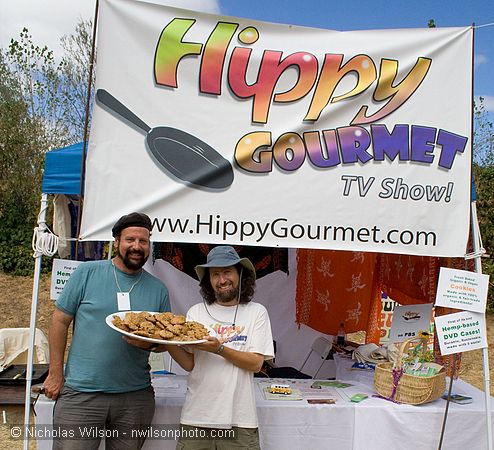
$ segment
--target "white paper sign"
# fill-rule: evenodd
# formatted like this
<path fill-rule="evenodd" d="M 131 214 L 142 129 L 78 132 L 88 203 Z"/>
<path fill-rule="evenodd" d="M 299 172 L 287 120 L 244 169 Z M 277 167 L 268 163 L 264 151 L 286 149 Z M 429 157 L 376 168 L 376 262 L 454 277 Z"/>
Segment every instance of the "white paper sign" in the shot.
<path fill-rule="evenodd" d="M 472 312 L 461 312 L 442 316 L 435 318 L 436 329 L 442 356 L 487 347 L 486 330 L 486 324 L 484 314 Z"/>
<path fill-rule="evenodd" d="M 83 261 L 66 260 L 62 259 L 54 259 L 53 261 L 51 283 L 50 298 L 53 300 L 57 300 L 61 293 L 64 287 L 71 275 L 74 271 Z"/>
<path fill-rule="evenodd" d="M 483 313 L 485 312 L 489 279 L 488 275 L 467 271 L 441 267 L 440 271 L 437 291 L 435 305 Z"/>
<path fill-rule="evenodd" d="M 390 342 L 396 342 L 403 341 L 410 338 L 416 337 L 420 331 L 424 331 L 429 332 L 432 318 L 432 304 L 424 304 L 396 306 L 393 313 L 393 318 L 390 333 Z"/>

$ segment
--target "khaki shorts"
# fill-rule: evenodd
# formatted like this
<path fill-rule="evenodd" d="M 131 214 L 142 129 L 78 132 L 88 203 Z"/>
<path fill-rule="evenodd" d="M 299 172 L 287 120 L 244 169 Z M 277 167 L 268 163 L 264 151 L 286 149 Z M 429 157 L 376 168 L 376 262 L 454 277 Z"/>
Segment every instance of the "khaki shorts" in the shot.
<path fill-rule="evenodd" d="M 206 428 L 186 425 L 180 425 L 181 431 L 181 436 L 178 441 L 176 450 L 232 450 L 236 449 L 255 450 L 260 450 L 258 428 L 247 428 L 233 427 L 230 429 Z"/>

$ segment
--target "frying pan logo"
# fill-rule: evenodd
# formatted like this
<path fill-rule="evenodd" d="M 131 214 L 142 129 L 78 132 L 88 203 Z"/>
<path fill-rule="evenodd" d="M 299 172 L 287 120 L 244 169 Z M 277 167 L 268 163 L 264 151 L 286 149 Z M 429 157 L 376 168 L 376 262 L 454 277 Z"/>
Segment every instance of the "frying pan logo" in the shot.
<path fill-rule="evenodd" d="M 125 119 L 146 133 L 146 142 L 149 150 L 156 164 L 167 173 L 186 183 L 200 188 L 219 189 L 226 189 L 233 183 L 234 175 L 230 162 L 224 158 L 214 149 L 196 137 L 179 129 L 163 126 L 151 128 L 118 100 L 104 89 L 97 89 L 96 98 L 98 102 L 104 105 L 112 112 Z"/>

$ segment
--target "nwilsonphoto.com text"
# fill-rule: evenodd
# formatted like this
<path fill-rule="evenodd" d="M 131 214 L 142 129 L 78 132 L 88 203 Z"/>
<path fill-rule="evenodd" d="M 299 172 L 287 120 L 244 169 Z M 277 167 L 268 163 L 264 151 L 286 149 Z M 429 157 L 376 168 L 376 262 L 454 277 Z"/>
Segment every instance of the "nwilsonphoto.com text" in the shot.
<path fill-rule="evenodd" d="M 10 426 L 10 438 L 17 440 L 23 439 L 26 437 L 38 440 L 51 440 L 55 438 L 68 439 L 95 439 L 104 438 L 145 439 L 159 439 L 166 440 L 189 439 L 193 440 L 206 439 L 235 439 L 235 430 L 226 428 L 194 428 L 196 427 L 181 428 L 179 424 L 174 425 L 166 424 L 154 424 L 150 427 L 122 428 L 107 429 L 99 426 L 92 426 L 88 425 L 84 426 L 66 426 L 54 427 L 50 424 L 37 424 L 28 426 L 20 425 L 14 425 Z"/>

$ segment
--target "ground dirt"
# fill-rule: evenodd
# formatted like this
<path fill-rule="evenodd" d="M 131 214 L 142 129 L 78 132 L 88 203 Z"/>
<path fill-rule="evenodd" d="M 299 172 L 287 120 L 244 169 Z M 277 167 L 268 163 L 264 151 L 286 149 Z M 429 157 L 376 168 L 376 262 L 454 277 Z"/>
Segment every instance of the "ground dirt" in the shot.
<path fill-rule="evenodd" d="M 33 277 L 14 277 L 0 273 L 0 328 L 8 328 L 29 327 L 33 287 Z M 22 423 L 24 416 L 24 406 L 11 406 L 1 405 L 1 409 L 6 412 L 7 424 L 0 424 L 0 450 L 23 449 L 23 442 L 10 438 L 10 425 Z M 479 389 L 484 390 L 482 362 L 482 354 L 481 349 L 463 353 L 462 357 L 460 377 Z M 37 327 L 48 335 L 49 321 L 55 305 L 50 298 L 50 276 L 42 276 L 40 281 L 37 314 Z M 487 329 L 489 345 L 489 360 L 493 361 L 490 365 L 490 391 L 494 394 L 494 314 L 487 314 Z M 31 442 L 29 448 L 36 449 L 34 442 Z"/>

